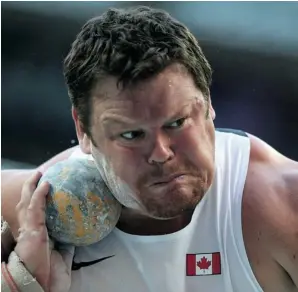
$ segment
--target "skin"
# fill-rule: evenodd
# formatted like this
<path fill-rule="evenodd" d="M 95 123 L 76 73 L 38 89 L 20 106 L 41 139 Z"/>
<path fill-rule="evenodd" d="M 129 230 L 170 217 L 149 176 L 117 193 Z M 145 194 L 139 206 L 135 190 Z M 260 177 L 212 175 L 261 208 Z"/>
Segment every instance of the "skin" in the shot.
<path fill-rule="evenodd" d="M 215 114 L 210 102 L 206 99 L 195 85 L 191 76 L 180 66 L 176 64 L 169 67 L 153 78 L 124 90 L 119 90 L 116 86 L 116 79 L 110 78 L 93 91 L 93 111 L 91 127 L 92 139 L 84 133 L 75 110 L 73 108 L 73 116 L 81 149 L 86 153 L 91 153 L 96 161 L 103 176 L 110 177 L 109 185 L 113 185 L 116 198 L 125 205 L 118 227 L 127 232 L 137 234 L 164 234 L 179 230 L 189 223 L 194 208 L 200 201 L 211 184 L 214 173 L 214 139 L 215 131 L 213 121 Z M 243 233 L 247 254 L 256 278 L 265 291 L 274 292 L 282 291 L 293 292 L 298 290 L 298 163 L 285 157 L 256 137 L 249 135 L 251 143 L 250 162 L 243 196 L 242 217 Z M 2 203 L 5 218 L 11 226 L 17 226 L 14 216 L 6 210 L 13 210 L 12 196 L 14 202 L 18 202 L 21 187 L 26 177 L 26 172 L 16 181 L 17 171 L 3 176 Z M 164 179 L 173 173 L 184 174 L 180 179 L 161 186 L 153 184 Z M 68 158 L 69 152 L 55 158 L 59 160 Z M 121 124 L 110 121 L 111 119 L 123 120 Z M 14 186 L 9 182 L 9 178 L 14 179 Z M 47 165 L 44 169 L 52 164 L 50 160 Z M 125 191 L 118 193 L 119 188 Z M 133 137 L 138 139 L 127 140 Z M 109 118 L 109 123 L 104 121 Z"/>
<path fill-rule="evenodd" d="M 130 88 L 120 91 L 116 86 L 116 80 L 112 78 L 105 81 L 103 86 L 95 92 L 91 131 L 94 143 L 82 132 L 79 122 L 74 112 L 74 118 L 78 135 L 85 153 L 92 153 L 98 166 L 109 165 L 104 169 L 99 170 L 103 176 L 112 180 L 107 182 L 109 186 L 121 185 L 117 188 L 112 186 L 112 191 L 115 196 L 122 204 L 140 215 L 161 219 L 169 219 L 170 224 L 183 215 L 184 211 L 190 211 L 194 209 L 211 184 L 214 172 L 214 127 L 213 122 L 214 112 L 185 70 L 177 65 L 170 67 L 156 77 Z M 177 182 L 170 184 L 160 183 L 176 173 L 182 175 Z M 183 78 L 184 86 L 180 87 L 174 86 Z M 95 98 L 108 95 L 108 99 Z M 205 114 L 210 111 L 208 119 Z M 143 100 L 147 101 L 145 108 Z"/>
<path fill-rule="evenodd" d="M 243 196 L 242 217 L 244 243 L 246 247 L 247 255 L 255 275 L 257 279 L 264 291 L 276 292 L 281 291 L 298 291 L 298 261 L 297 257 L 298 253 L 298 163 L 291 160 L 283 156 L 259 139 L 250 135 L 251 143 L 251 147 L 250 162 Z"/>

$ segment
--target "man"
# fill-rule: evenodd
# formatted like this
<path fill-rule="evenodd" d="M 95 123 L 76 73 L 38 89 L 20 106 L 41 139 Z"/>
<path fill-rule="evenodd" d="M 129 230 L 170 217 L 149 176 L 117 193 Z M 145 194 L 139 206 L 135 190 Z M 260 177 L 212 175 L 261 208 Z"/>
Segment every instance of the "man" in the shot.
<path fill-rule="evenodd" d="M 75 249 L 74 262 L 79 264 L 73 266 L 70 291 L 164 291 L 175 292 L 206 291 L 241 291 L 298 292 L 298 163 L 286 158 L 260 139 L 240 131 L 215 130 L 213 122 L 216 115 L 210 100 L 211 69 L 197 41 L 187 28 L 162 11 L 143 7 L 127 10 L 110 9 L 101 16 L 88 21 L 77 36 L 65 61 L 64 73 L 73 107 L 72 112 L 81 151 L 87 155 L 92 155 L 100 173 L 115 196 L 124 207 L 117 227 L 107 238 L 92 246 Z M 44 228 L 42 207 L 47 190 L 47 185 L 34 189 L 40 175 L 27 180 L 31 173 L 13 171 L 2 174 L 3 189 L 2 193 L 3 215 L 13 230 L 17 230 L 19 222 L 30 221 L 21 226 L 21 238 L 26 238 L 26 229 L 33 231 L 38 230 L 38 221 Z M 51 286 L 49 259 L 36 263 L 37 259 L 19 247 L 16 251 L 20 258 L 31 263 L 29 270 L 46 290 Z M 72 148 L 38 168 L 43 171 L 55 162 L 75 155 Z M 26 179 L 21 202 L 18 206 L 19 221 L 13 211 L 20 198 L 21 188 Z M 63 263 L 54 261 L 57 267 L 63 267 Z M 63 280 L 56 278 L 55 285 Z M 26 242 L 33 242 L 32 235 Z M 27 211 L 29 218 L 23 216 Z"/>

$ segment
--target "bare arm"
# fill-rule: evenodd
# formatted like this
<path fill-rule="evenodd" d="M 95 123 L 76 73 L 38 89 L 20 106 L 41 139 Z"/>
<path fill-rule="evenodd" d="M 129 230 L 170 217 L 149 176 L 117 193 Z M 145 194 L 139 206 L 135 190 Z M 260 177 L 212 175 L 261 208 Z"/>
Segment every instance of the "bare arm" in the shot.
<path fill-rule="evenodd" d="M 273 236 L 274 247 L 273 251 L 275 260 L 283 267 L 290 277 L 296 289 L 293 291 L 298 291 L 298 163 L 296 166 L 285 170 L 282 174 L 285 188 L 283 194 L 282 192 L 277 194 L 277 201 L 280 207 L 280 211 L 283 216 L 281 221 L 277 220 L 273 221 L 276 232 Z M 279 213 L 274 214 L 272 211 L 272 221 Z"/>
<path fill-rule="evenodd" d="M 67 149 L 60 153 L 41 165 L 37 169 L 31 170 L 5 170 L 1 171 L 1 210 L 3 218 L 7 221 L 13 232 L 17 231 L 19 227 L 17 221 L 16 215 L 15 208 L 19 201 L 20 200 L 22 187 L 25 181 L 37 170 L 43 173 L 50 167 L 56 163 L 63 160 L 68 159 L 71 154 L 76 150 L 78 146 Z"/>
<path fill-rule="evenodd" d="M 252 149 L 249 169 L 243 199 L 243 232 L 250 261 L 256 276 L 265 291 L 285 291 L 298 292 L 298 163 L 284 157 L 262 141 L 252 137 L 251 142 Z"/>

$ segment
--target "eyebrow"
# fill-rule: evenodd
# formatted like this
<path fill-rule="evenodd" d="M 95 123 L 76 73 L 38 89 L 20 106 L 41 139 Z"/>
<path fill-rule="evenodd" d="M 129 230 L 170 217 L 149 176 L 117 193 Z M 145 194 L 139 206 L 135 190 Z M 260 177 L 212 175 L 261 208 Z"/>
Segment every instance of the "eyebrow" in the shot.
<path fill-rule="evenodd" d="M 115 124 L 127 126 L 133 126 L 140 125 L 140 122 L 137 121 L 124 116 L 118 116 L 118 117 L 106 115 L 107 116 L 104 116 L 102 120 L 101 119 L 102 124 L 110 126 Z M 184 105 L 171 117 L 167 119 L 169 121 L 173 120 L 179 117 L 185 110 L 185 108 L 189 108 L 192 104 L 193 103 L 188 103 Z"/>
<path fill-rule="evenodd" d="M 132 125 L 136 123 L 135 121 L 129 118 L 125 117 L 115 117 L 107 116 L 103 118 L 101 122 L 104 124 L 108 124 L 109 125 L 113 124 L 128 125 Z"/>

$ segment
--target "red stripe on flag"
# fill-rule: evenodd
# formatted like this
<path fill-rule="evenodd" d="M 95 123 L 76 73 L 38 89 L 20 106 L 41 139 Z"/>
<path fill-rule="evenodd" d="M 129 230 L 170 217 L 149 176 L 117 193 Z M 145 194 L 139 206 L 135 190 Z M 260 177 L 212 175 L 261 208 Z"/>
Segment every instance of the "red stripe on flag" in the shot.
<path fill-rule="evenodd" d="M 187 254 L 186 257 L 186 275 L 189 276 L 195 276 L 196 274 L 196 255 L 194 254 Z"/>
<path fill-rule="evenodd" d="M 212 256 L 212 274 L 221 274 L 221 267 L 220 254 L 218 251 L 217 253 L 213 253 Z"/>

